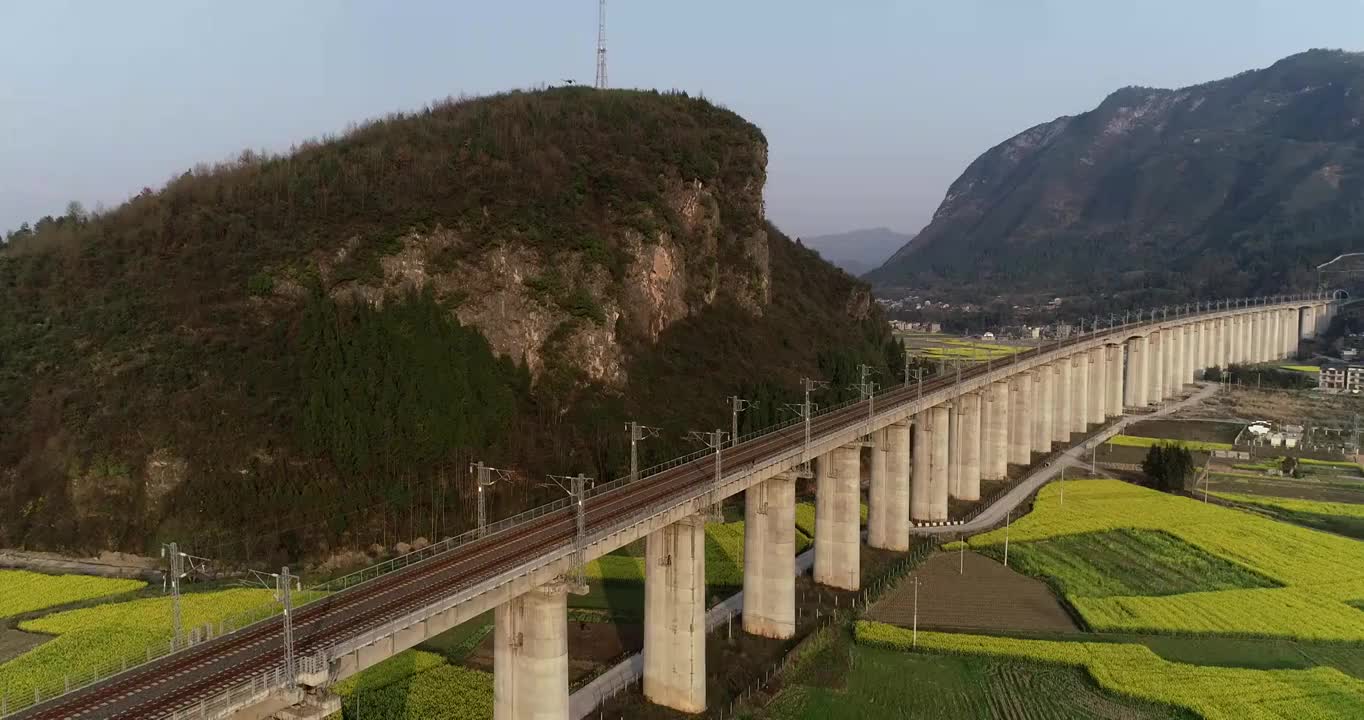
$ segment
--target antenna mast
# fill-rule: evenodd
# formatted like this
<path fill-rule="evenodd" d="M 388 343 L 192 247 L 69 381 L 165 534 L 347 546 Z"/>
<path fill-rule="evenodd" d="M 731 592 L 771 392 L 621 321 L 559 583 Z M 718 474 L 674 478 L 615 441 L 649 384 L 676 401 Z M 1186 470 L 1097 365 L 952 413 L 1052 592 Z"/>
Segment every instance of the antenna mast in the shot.
<path fill-rule="evenodd" d="M 607 89 L 606 42 L 605 26 L 606 20 L 606 0 L 599 0 L 599 28 L 597 48 L 596 52 L 597 60 L 595 87 L 599 89 Z"/>

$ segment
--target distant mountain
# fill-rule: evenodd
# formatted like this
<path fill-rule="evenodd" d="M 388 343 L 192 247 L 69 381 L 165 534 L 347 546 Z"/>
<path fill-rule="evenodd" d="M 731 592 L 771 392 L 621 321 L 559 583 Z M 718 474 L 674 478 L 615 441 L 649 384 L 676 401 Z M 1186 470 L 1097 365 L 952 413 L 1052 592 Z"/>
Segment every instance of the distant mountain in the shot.
<path fill-rule="evenodd" d="M 900 233 L 881 227 L 801 239 L 806 246 L 815 250 L 826 260 L 853 275 L 858 276 L 879 266 L 896 251 L 905 246 L 913 239 L 914 235 Z"/>
<path fill-rule="evenodd" d="M 929 225 L 915 239 L 867 277 L 874 285 L 976 295 L 1021 292 L 1053 294 L 1116 293 L 1140 297 L 1162 292 L 1170 299 L 1274 292 L 1312 282 L 1311 266 L 1345 251 L 1364 249 L 1364 54 L 1314 49 L 1223 80 L 1176 90 L 1130 87 L 1113 92 L 1095 110 L 1034 126 L 984 153 L 953 183 Z"/>

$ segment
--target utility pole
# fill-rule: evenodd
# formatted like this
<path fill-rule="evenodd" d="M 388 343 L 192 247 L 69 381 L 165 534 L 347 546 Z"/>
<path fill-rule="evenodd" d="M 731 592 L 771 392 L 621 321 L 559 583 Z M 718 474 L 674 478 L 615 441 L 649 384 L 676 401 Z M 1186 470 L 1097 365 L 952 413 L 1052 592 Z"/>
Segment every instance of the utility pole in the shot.
<path fill-rule="evenodd" d="M 1006 534 L 1004 550 L 1004 567 L 1008 567 L 1009 536 L 1009 532 L 1011 515 L 1011 511 L 1006 512 Z"/>
<path fill-rule="evenodd" d="M 587 490 L 591 487 L 592 479 L 581 473 L 574 476 L 548 475 L 553 486 L 563 490 L 571 499 L 575 508 L 575 533 L 573 566 L 564 578 L 570 592 L 577 594 L 586 594 L 588 590 L 585 575 L 586 524 L 585 519 L 585 500 Z M 544 488 L 552 485 L 543 483 Z"/>
<path fill-rule="evenodd" d="M 808 455 L 811 439 L 811 424 L 812 414 L 815 407 L 811 401 L 811 394 L 813 390 L 819 389 L 827 386 L 828 382 L 815 380 L 808 378 L 802 378 L 802 384 L 804 392 L 804 400 L 799 412 L 804 421 L 804 437 L 805 451 Z"/>
<path fill-rule="evenodd" d="M 267 588 L 273 583 L 274 599 L 283 606 L 282 625 L 285 654 L 285 672 L 288 688 L 297 685 L 297 675 L 295 663 L 295 653 L 292 622 L 292 595 L 295 590 L 301 591 L 301 577 L 292 574 L 287 565 L 282 568 L 280 573 L 267 573 L 253 570 L 249 571 L 253 578 Z"/>
<path fill-rule="evenodd" d="M 714 522 L 723 522 L 723 513 L 721 492 L 722 470 L 722 449 L 724 445 L 724 432 L 718 429 L 710 432 L 690 431 L 687 436 L 690 440 L 702 442 L 709 448 L 714 448 L 714 477 L 712 483 L 712 495 L 708 513 L 710 519 Z"/>
<path fill-rule="evenodd" d="M 294 653 L 294 642 L 292 626 L 292 596 L 291 589 L 294 581 L 301 582 L 300 578 L 291 574 L 287 565 L 282 567 L 281 574 L 277 576 L 278 588 L 277 598 L 283 607 L 283 616 L 282 620 L 285 649 L 285 669 L 288 686 L 293 687 L 297 682 L 297 676 Z"/>
<path fill-rule="evenodd" d="M 171 645 L 173 650 L 185 644 L 182 626 L 181 594 L 180 590 L 181 580 L 194 571 L 202 571 L 209 561 L 205 558 L 191 555 L 180 551 L 176 542 L 162 544 L 161 555 L 168 560 L 168 568 L 163 575 L 163 593 L 168 589 L 172 596 L 172 634 Z"/>
<path fill-rule="evenodd" d="M 869 421 L 874 415 L 874 396 L 876 384 L 869 380 L 870 373 L 876 372 L 876 369 L 866 364 L 862 364 L 858 366 L 859 370 L 859 383 L 855 386 L 859 393 L 860 400 L 868 401 L 869 405 L 868 412 L 868 417 Z"/>
<path fill-rule="evenodd" d="M 486 533 L 486 528 L 488 524 L 487 511 L 487 499 L 485 490 L 495 484 L 499 480 L 510 480 L 510 475 L 507 471 L 485 465 L 482 461 L 470 465 L 470 470 L 475 476 L 477 487 L 477 535 L 482 538 Z"/>
<path fill-rule="evenodd" d="M 625 426 L 630 438 L 630 471 L 629 480 L 632 484 L 639 479 L 638 442 L 645 439 L 659 437 L 660 428 L 640 425 L 636 422 L 632 421 Z"/>
<path fill-rule="evenodd" d="M 739 414 L 746 410 L 757 406 L 757 402 L 741 398 L 736 395 L 725 398 L 729 401 L 731 409 L 731 443 L 737 445 L 739 436 L 738 427 L 738 422 Z"/>
<path fill-rule="evenodd" d="M 915 575 L 912 579 L 914 587 L 914 606 L 912 632 L 912 647 L 917 648 L 917 616 L 919 588 L 921 583 L 919 576 Z"/>

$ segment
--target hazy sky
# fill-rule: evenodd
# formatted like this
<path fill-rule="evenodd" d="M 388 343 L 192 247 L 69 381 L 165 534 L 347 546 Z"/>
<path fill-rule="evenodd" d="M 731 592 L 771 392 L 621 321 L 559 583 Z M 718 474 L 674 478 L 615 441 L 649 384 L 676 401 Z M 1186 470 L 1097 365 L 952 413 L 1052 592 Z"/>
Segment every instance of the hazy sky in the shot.
<path fill-rule="evenodd" d="M 808 235 L 881 225 L 912 232 L 926 223 L 951 182 L 979 152 L 1034 124 L 1092 108 L 1110 91 L 1124 85 L 1180 86 L 1233 74 L 1312 47 L 1364 49 L 1364 0 L 1292 1 L 941 0 L 937 2 L 758 0 L 611 0 L 608 23 L 610 79 L 612 86 L 674 88 L 700 92 L 762 126 L 770 142 L 768 215 L 791 234 Z M 594 78 L 595 0 L 251 1 L 64 2 L 57 0 L 0 0 L 0 230 L 62 210 L 70 199 L 111 206 L 200 162 L 224 159 L 247 147 L 278 151 L 309 137 L 342 130 L 352 121 L 420 105 L 432 98 Z"/>

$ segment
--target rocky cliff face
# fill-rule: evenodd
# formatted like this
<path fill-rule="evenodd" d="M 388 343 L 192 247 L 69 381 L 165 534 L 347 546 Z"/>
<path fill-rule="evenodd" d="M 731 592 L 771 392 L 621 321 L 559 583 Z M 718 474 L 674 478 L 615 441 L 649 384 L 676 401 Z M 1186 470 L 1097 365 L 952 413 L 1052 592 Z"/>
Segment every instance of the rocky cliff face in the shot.
<path fill-rule="evenodd" d="M 1313 50 L 1231 78 L 1182 89 L 1125 88 L 1113 93 L 1092 111 L 1035 126 L 984 153 L 952 184 L 932 221 L 916 239 L 867 276 L 874 284 L 990 297 L 1000 292 L 1134 292 L 1149 288 L 1170 288 L 1185 296 L 1272 292 L 1302 280 L 1309 266 L 1355 245 L 1364 221 L 1364 54 Z"/>

